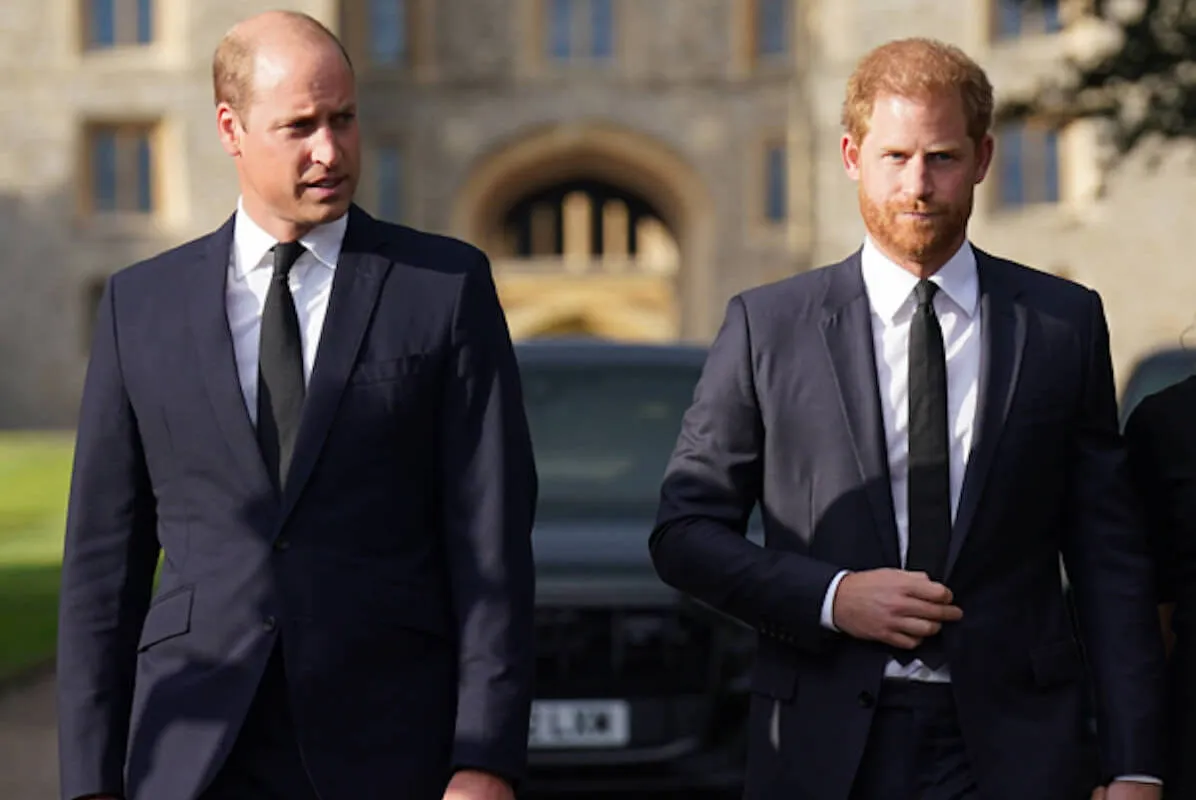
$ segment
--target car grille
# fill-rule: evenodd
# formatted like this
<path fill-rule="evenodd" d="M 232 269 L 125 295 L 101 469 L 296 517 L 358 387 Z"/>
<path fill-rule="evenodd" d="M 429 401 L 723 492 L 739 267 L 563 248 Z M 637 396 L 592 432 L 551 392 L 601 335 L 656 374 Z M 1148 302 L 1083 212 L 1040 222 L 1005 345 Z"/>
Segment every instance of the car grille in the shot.
<path fill-rule="evenodd" d="M 617 608 L 541 607 L 536 612 L 537 644 L 537 695 L 541 697 L 655 697 L 706 692 L 716 675 L 714 631 L 709 623 L 679 608 Z"/>

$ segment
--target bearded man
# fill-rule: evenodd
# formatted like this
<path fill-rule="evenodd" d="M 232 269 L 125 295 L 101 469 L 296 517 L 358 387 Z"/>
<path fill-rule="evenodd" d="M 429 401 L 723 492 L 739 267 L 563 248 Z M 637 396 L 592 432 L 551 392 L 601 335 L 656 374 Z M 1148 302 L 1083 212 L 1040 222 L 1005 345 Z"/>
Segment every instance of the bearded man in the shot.
<path fill-rule="evenodd" d="M 861 249 L 838 264 L 742 293 L 730 301 L 665 477 L 650 551 L 664 581 L 757 629 L 760 639 L 752 683 L 746 798 L 841 800 L 1055 800 L 1087 796 L 1099 781 L 1109 799 L 1159 797 L 1161 642 L 1153 605 L 1151 563 L 1124 473 L 1106 323 L 1099 296 L 1083 287 L 980 251 L 966 237 L 975 188 L 985 178 L 992 156 L 993 89 L 983 70 L 957 47 L 917 38 L 886 43 L 863 58 L 847 85 L 841 153 L 846 172 L 856 182 L 866 237 Z M 1103 774 L 1084 774 L 1085 653 L 1092 669 Z M 1063 591 L 1060 554 L 1073 587 L 1084 648 L 1074 634 Z M 747 521 L 758 503 L 766 534 L 763 548 L 744 538 Z"/>

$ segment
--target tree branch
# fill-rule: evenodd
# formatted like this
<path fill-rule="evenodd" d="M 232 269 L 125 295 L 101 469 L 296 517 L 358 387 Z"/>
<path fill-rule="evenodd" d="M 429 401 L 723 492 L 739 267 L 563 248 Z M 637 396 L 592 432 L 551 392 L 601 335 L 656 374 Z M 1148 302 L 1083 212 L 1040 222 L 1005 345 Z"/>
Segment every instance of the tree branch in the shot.
<path fill-rule="evenodd" d="M 1013 100 L 1001 108 L 1001 118 L 1044 116 L 1057 121 L 1098 116 L 1112 122 L 1113 141 L 1122 155 L 1135 147 L 1145 135 L 1156 134 L 1168 139 L 1196 137 L 1196 0 L 1139 0 L 1139 13 L 1125 13 L 1126 0 L 1091 0 L 1090 15 L 1117 30 L 1120 44 L 1090 59 L 1068 58 L 1061 76 L 1044 84 L 1031 97 Z M 1029 6 L 1041 0 L 1024 0 Z"/>

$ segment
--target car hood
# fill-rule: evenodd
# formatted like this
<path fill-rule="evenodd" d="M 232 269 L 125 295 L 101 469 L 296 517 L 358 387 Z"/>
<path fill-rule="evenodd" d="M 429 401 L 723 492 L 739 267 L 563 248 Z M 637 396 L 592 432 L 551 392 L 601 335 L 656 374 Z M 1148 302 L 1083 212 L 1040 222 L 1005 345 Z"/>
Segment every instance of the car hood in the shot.
<path fill-rule="evenodd" d="M 649 554 L 648 543 L 653 523 L 652 518 L 635 516 L 596 518 L 554 516 L 537 522 L 533 535 L 537 580 L 537 603 L 542 604 L 608 604 L 615 599 L 621 604 L 642 605 L 672 604 L 680 594 L 662 582 L 656 573 Z"/>

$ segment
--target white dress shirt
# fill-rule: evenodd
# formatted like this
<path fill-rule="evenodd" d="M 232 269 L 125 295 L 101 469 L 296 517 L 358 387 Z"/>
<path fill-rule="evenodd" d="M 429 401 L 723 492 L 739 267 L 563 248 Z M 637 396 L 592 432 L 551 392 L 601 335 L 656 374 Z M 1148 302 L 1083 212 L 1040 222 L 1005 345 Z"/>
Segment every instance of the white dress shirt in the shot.
<path fill-rule="evenodd" d="M 229 260 L 226 287 L 226 307 L 240 384 L 250 417 L 256 425 L 261 317 L 273 272 L 273 248 L 278 241 L 252 220 L 239 200 L 234 225 L 234 238 Z M 299 240 L 305 249 L 289 273 L 289 282 L 299 322 L 305 382 L 310 379 L 324 322 L 334 274 L 342 246 L 348 215 L 344 215 L 335 221 L 315 228 Z"/>
<path fill-rule="evenodd" d="M 886 257 L 871 240 L 866 238 L 861 255 L 862 275 L 871 309 L 871 323 L 900 557 L 904 566 L 909 544 L 908 504 L 908 354 L 910 325 L 916 304 L 912 293 L 919 279 Z M 954 522 L 973 438 L 978 399 L 981 352 L 981 315 L 979 305 L 979 278 L 975 254 L 968 242 L 930 279 L 940 287 L 932 300 L 942 329 L 947 368 L 950 490 L 952 517 Z M 943 683 L 951 681 L 948 664 L 935 671 L 916 659 L 905 666 L 892 659 L 886 666 L 885 677 Z M 833 600 L 839 584 L 847 572 L 843 570 L 832 581 L 822 607 L 822 625 L 833 630 Z M 1117 777 L 1119 781 L 1162 784 L 1155 776 L 1131 775 Z"/>
<path fill-rule="evenodd" d="M 914 291 L 918 278 L 886 257 L 869 238 L 865 240 L 861 256 L 862 275 L 871 310 L 871 323 L 900 558 L 904 566 L 909 544 L 908 483 L 908 357 L 910 325 L 916 305 Z M 952 520 L 957 512 L 965 471 L 972 444 L 978 397 L 981 348 L 978 274 L 975 253 L 967 242 L 930 280 L 940 287 L 932 300 L 941 326 L 946 359 L 950 492 Z M 946 683 L 950 678 L 948 665 L 936 671 L 915 660 L 904 666 L 894 660 L 886 666 L 886 677 Z M 822 623 L 833 630 L 833 599 L 845 571 L 832 581 L 822 608 Z"/>

